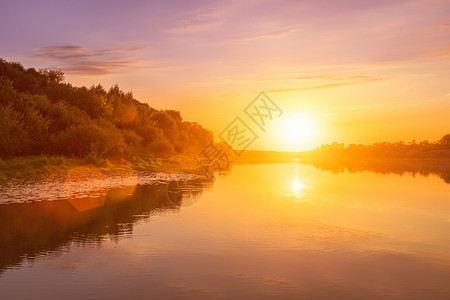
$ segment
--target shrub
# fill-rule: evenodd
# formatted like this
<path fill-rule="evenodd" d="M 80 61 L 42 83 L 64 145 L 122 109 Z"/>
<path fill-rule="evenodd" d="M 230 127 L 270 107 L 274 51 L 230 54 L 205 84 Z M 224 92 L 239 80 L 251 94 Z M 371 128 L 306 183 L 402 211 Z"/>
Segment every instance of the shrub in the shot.
<path fill-rule="evenodd" d="M 90 123 L 83 123 L 69 128 L 53 138 L 53 145 L 58 154 L 73 155 L 81 157 L 87 156 L 87 155 L 100 157 L 102 158 L 110 156 L 121 155 L 125 145 L 122 135 L 118 131 L 107 128 L 103 128 L 96 124 Z"/>
<path fill-rule="evenodd" d="M 164 137 L 164 134 L 162 130 L 156 127 L 152 124 L 148 124 L 141 126 L 143 127 L 138 128 L 139 135 L 143 138 L 142 144 L 145 148 L 146 147 L 152 143 L 156 142 L 158 140 L 163 137 Z"/>
<path fill-rule="evenodd" d="M 31 143 L 31 140 L 28 133 L 25 128 L 23 122 L 23 115 L 13 110 L 11 106 L 6 106 L 0 105 L 0 156 L 5 157 L 17 156 L 25 154 L 28 150 Z"/>
<path fill-rule="evenodd" d="M 147 148 L 158 157 L 166 157 L 173 153 L 174 150 L 172 145 L 168 139 L 164 137 L 161 137 L 160 139 L 148 145 Z"/>
<path fill-rule="evenodd" d="M 141 146 L 143 139 L 143 138 L 131 130 L 124 130 L 122 133 L 124 140 L 125 144 L 127 145 L 126 150 L 126 154 L 128 155 L 132 155 L 136 153 L 142 146 Z"/>

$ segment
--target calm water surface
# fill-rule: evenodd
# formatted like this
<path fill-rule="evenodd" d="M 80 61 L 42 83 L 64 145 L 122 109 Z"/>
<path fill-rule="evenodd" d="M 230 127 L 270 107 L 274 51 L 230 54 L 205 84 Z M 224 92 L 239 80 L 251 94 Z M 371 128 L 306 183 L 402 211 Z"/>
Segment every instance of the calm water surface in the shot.
<path fill-rule="evenodd" d="M 147 299 L 151 298 L 202 299 L 226 298 L 255 299 L 267 298 L 348 299 L 450 299 L 450 185 L 437 176 L 379 175 L 368 172 L 335 174 L 297 163 L 234 166 L 231 173 L 218 176 L 214 183 L 194 178 L 155 178 L 150 175 L 132 174 L 112 178 L 97 174 L 96 180 L 48 180 L 30 184 L 17 184 L 14 189 L 3 187 L 0 194 L 0 299 Z"/>

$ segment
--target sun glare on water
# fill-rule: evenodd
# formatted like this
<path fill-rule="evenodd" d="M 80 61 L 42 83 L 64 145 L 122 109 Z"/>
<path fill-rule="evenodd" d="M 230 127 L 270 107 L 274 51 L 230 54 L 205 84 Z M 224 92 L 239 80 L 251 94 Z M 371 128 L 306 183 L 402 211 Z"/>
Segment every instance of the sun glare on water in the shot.
<path fill-rule="evenodd" d="M 293 184 L 293 190 L 296 194 L 297 193 L 304 187 L 300 182 L 301 181 L 295 180 Z"/>
<path fill-rule="evenodd" d="M 297 201 L 303 199 L 307 186 L 304 185 L 300 180 L 296 179 L 292 182 L 291 183 L 289 188 L 288 186 L 288 191 L 289 195 L 295 199 Z"/>

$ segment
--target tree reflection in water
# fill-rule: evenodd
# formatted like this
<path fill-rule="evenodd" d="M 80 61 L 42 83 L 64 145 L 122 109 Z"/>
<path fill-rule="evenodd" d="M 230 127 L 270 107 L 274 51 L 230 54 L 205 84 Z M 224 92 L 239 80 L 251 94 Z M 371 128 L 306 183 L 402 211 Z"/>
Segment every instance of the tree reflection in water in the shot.
<path fill-rule="evenodd" d="M 87 194 L 82 197 L 73 197 L 63 200 L 4 204 L 0 204 L 0 219 L 3 225 L 0 229 L 0 275 L 8 268 L 19 266 L 25 259 L 30 260 L 50 252 L 60 251 L 63 247 L 72 242 L 101 244 L 105 237 L 119 239 L 122 235 L 131 233 L 136 222 L 148 220 L 153 213 L 178 211 L 185 201 L 191 205 L 199 199 L 203 188 L 213 184 L 204 180 L 196 179 L 187 181 L 175 181 L 150 185 L 139 185 L 130 187 L 112 188 L 102 194 L 97 191 L 92 195 Z"/>

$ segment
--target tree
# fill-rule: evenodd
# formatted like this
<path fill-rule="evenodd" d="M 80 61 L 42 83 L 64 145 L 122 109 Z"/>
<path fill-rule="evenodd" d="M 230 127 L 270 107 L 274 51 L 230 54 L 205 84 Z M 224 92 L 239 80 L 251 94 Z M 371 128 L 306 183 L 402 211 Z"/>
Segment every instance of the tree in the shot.
<path fill-rule="evenodd" d="M 10 157 L 25 154 L 29 148 L 31 141 L 28 132 L 25 130 L 23 122 L 23 116 L 19 113 L 13 110 L 11 106 L 6 106 L 0 105 L 0 156 L 5 157 Z"/>
<path fill-rule="evenodd" d="M 0 155 L 13 157 L 28 154 L 61 154 L 71 156 L 97 155 L 103 157 L 126 154 L 132 155 L 138 151 L 164 156 L 174 153 L 197 153 L 213 139 L 212 132 L 207 130 L 197 123 L 183 121 L 180 111 L 170 110 L 158 110 L 136 100 L 131 92 L 124 92 L 118 85 L 114 85 L 107 91 L 100 85 L 94 85 L 89 88 L 83 87 L 76 87 L 64 81 L 64 73 L 59 70 L 24 68 L 20 63 L 10 62 L 0 59 L 0 106 L 2 106 L 2 142 Z"/>
<path fill-rule="evenodd" d="M 58 69 L 39 69 L 39 73 L 45 76 L 48 80 L 48 81 L 53 82 L 60 83 L 64 81 L 65 77 L 64 73 L 62 70 Z"/>
<path fill-rule="evenodd" d="M 125 144 L 122 136 L 119 132 L 112 129 L 104 128 L 92 123 L 83 123 L 69 128 L 53 138 L 53 145 L 56 153 L 65 155 L 83 157 L 89 155 L 105 158 L 104 157 L 120 155 L 122 154 Z"/>
<path fill-rule="evenodd" d="M 449 145 L 450 143 L 450 134 L 448 134 L 444 135 L 440 140 L 441 145 L 442 144 L 446 144 Z"/>

